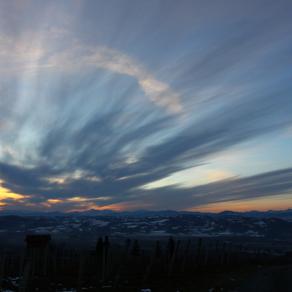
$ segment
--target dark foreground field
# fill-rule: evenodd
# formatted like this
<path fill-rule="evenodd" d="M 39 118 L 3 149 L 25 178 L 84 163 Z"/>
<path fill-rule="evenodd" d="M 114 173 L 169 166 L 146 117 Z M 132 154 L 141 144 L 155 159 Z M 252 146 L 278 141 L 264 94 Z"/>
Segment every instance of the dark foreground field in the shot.
<path fill-rule="evenodd" d="M 267 242 L 246 238 L 227 238 L 169 237 L 128 237 L 115 238 L 104 236 L 96 239 L 94 247 L 75 246 L 70 245 L 65 246 L 48 234 L 32 234 L 22 239 L 23 245 L 17 248 L 2 241 L 2 246 L 0 260 L 0 269 L 1 291 L 43 292 L 50 291 L 168 291 L 271 291 L 279 292 L 284 291 L 292 291 L 292 257 L 285 244 L 284 252 L 279 252 L 281 246 L 273 246 L 272 240 L 268 246 Z"/>

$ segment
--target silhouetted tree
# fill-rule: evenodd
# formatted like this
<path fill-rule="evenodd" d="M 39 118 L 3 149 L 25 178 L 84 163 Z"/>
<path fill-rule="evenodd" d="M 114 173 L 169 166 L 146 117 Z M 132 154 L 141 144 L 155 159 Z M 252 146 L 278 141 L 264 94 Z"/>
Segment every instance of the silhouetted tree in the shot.
<path fill-rule="evenodd" d="M 162 250 L 160 244 L 160 243 L 157 239 L 155 249 L 155 258 L 158 259 L 162 257 Z"/>
<path fill-rule="evenodd" d="M 175 249 L 175 242 L 173 238 L 171 237 L 170 236 L 168 241 L 167 248 L 168 257 L 171 258 L 173 256 Z"/>
<path fill-rule="evenodd" d="M 133 244 L 132 251 L 131 250 L 131 255 L 136 256 L 140 256 L 141 252 L 140 247 L 138 240 L 135 240 Z"/>

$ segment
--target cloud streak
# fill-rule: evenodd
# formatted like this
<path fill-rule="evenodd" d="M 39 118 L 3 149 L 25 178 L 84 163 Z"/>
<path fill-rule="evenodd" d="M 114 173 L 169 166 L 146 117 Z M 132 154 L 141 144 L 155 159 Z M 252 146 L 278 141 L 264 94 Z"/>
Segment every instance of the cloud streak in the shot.
<path fill-rule="evenodd" d="M 0 36 L 0 63 L 7 66 L 2 66 L 2 74 L 12 74 L 20 71 L 24 74 L 37 74 L 41 71 L 46 70 L 56 70 L 70 73 L 81 70 L 88 70 L 94 68 L 103 69 L 117 74 L 126 75 L 134 78 L 142 89 L 147 97 L 155 104 L 164 108 L 171 113 L 178 114 L 183 111 L 183 106 L 180 100 L 179 94 L 172 90 L 169 85 L 155 78 L 152 73 L 145 69 L 142 64 L 125 54 L 111 48 L 102 46 L 96 47 L 87 46 L 74 39 L 67 40 L 67 46 L 56 51 L 51 42 L 64 42 L 64 38 L 68 37 L 67 32 L 50 33 L 47 37 L 50 38 L 45 42 L 49 42 L 52 49 L 45 47 L 41 39 L 45 36 L 39 37 L 28 36 L 23 40 L 14 40 L 4 35 Z M 36 40 L 35 42 L 27 42 L 30 37 Z"/>

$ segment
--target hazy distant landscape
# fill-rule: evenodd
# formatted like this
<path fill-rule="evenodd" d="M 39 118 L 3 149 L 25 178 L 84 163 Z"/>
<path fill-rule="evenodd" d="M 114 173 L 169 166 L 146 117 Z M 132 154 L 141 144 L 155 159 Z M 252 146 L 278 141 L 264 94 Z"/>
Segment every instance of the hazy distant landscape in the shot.
<path fill-rule="evenodd" d="M 292 210 L 259 212 L 242 212 L 200 213 L 169 211 L 140 211 L 130 212 L 98 211 L 93 210 L 85 212 L 36 214 L 32 212 L 20 215 L 9 215 L 2 212 L 0 219 L 0 237 L 4 239 L 1 244 L 5 246 L 5 241 L 14 242 L 20 244 L 23 237 L 27 234 L 51 234 L 55 240 L 67 242 L 67 244 L 77 244 L 87 246 L 94 245 L 98 236 L 109 236 L 113 238 L 140 237 L 154 240 L 158 238 L 165 238 L 169 236 L 191 238 L 191 237 L 214 238 L 230 238 L 231 241 L 239 241 L 239 238 L 246 238 L 252 242 L 257 242 L 262 247 L 270 245 L 277 249 L 282 244 L 282 252 L 286 252 L 292 242 Z"/>

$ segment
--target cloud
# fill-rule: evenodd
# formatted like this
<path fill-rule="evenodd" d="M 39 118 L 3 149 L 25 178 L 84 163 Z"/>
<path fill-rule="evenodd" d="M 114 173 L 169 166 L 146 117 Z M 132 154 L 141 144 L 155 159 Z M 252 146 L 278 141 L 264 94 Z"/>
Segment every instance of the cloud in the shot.
<path fill-rule="evenodd" d="M 290 75 L 291 53 L 288 49 L 291 45 L 291 37 L 287 33 L 291 24 L 287 9 L 276 5 L 263 10 L 256 3 L 251 9 L 229 4 L 226 8 L 211 9 L 210 4 L 203 5 L 200 11 L 193 9 L 197 4 L 186 1 L 186 5 L 169 5 L 167 9 L 159 3 L 160 10 L 147 3 L 143 12 L 140 6 L 125 6 L 122 11 L 111 6 L 103 7 L 108 15 L 97 17 L 99 10 L 89 4 L 81 5 L 77 10 L 69 5 L 67 14 L 62 5 L 55 1 L 47 15 L 38 5 L 24 7 L 33 20 L 6 22 L 0 29 L 0 141 L 0 176 L 4 188 L 14 193 L 30 196 L 27 200 L 28 208 L 37 208 L 38 204 L 50 208 L 78 208 L 72 198 L 80 198 L 83 207 L 128 206 L 148 205 L 157 208 L 184 208 L 190 205 L 207 204 L 227 199 L 249 197 L 249 193 L 255 193 L 255 188 L 243 191 L 244 178 L 223 181 L 197 188 L 184 188 L 175 181 L 163 188 L 146 190 L 145 186 L 170 177 L 184 170 L 204 164 L 223 151 L 227 152 L 238 144 L 244 149 L 244 143 L 269 136 L 272 140 L 276 131 L 284 131 L 292 125 L 291 109 L 292 105 Z M 213 173 L 209 180 L 224 178 L 226 173 Z M 256 196 L 269 195 L 267 190 L 260 189 Z M 282 165 L 276 161 L 273 169 L 282 169 Z M 224 172 L 224 163 L 216 167 Z M 52 24 L 50 12 L 56 19 Z M 243 192 L 236 194 L 235 186 Z M 62 14 L 66 20 L 64 25 L 61 19 Z M 12 206 L 17 202 L 6 202 Z M 282 190 L 275 190 L 276 195 Z"/>
<path fill-rule="evenodd" d="M 128 104 L 123 100 L 120 106 L 123 110 L 115 110 L 119 105 L 115 102 L 115 107 L 95 115 L 91 115 L 80 123 L 74 124 L 76 117 L 71 112 L 67 119 L 63 116 L 56 125 L 45 132 L 34 154 L 36 159 L 29 167 L 19 163 L 4 162 L 0 166 L 0 177 L 4 180 L 5 187 L 16 193 L 33 196 L 31 200 L 44 201 L 51 199 L 59 199 L 67 201 L 70 197 L 108 197 L 111 204 L 135 201 L 148 202 L 147 196 L 152 199 L 157 207 L 162 206 L 167 201 L 172 208 L 184 208 L 192 203 L 197 204 L 216 202 L 218 198 L 222 198 L 222 193 L 217 197 L 212 193 L 212 189 L 202 189 L 202 194 L 208 192 L 206 198 L 192 195 L 199 189 L 167 188 L 149 191 L 141 190 L 144 185 L 169 176 L 174 173 L 205 162 L 206 158 L 240 143 L 280 129 L 291 124 L 291 118 L 287 115 L 282 115 L 290 101 L 287 93 L 278 96 L 277 102 L 274 102 L 273 95 L 256 98 L 245 104 L 241 102 L 227 105 L 222 109 L 216 110 L 210 114 L 202 117 L 179 131 L 174 131 L 162 138 L 163 133 L 175 124 L 175 120 L 170 116 L 160 118 L 147 113 L 146 109 L 139 111 L 129 118 Z M 270 116 L 279 115 L 279 119 L 270 119 Z M 106 202 L 101 202 L 99 206 L 104 206 Z M 82 109 L 78 105 L 77 112 Z M 12 153 L 12 159 L 17 155 Z M 248 197 L 248 192 L 243 193 Z"/>
<path fill-rule="evenodd" d="M 201 206 L 216 206 L 217 203 L 228 206 L 232 202 L 244 202 L 248 207 L 249 200 L 275 198 L 280 197 L 286 194 L 291 194 L 292 190 L 292 169 L 290 168 L 265 173 L 248 177 L 241 178 L 237 177 L 218 181 L 193 187 L 168 186 L 149 190 L 141 190 L 140 195 L 135 198 L 134 201 L 148 203 L 154 202 L 151 207 L 158 209 L 162 207 L 165 209 L 195 209 Z"/>
<path fill-rule="evenodd" d="M 34 209 L 43 204 L 47 208 L 53 210 L 83 210 L 92 208 L 95 209 L 136 209 L 143 206 L 153 209 L 195 209 L 201 206 L 216 206 L 215 203 L 219 203 L 218 207 L 226 202 L 226 206 L 232 205 L 232 202 L 239 202 L 244 201 L 247 207 L 249 200 L 253 201 L 262 198 L 276 198 L 292 192 L 292 169 L 290 168 L 265 173 L 243 178 L 231 178 L 218 181 L 193 187 L 168 186 L 152 189 L 133 188 L 122 192 L 122 196 L 117 195 L 115 188 L 106 190 L 111 191 L 111 196 L 94 196 L 74 195 L 73 188 L 77 187 L 76 192 L 80 191 L 85 189 L 80 180 L 75 183 L 71 181 L 71 186 L 67 184 L 58 190 L 57 185 L 51 182 L 46 189 L 44 186 L 38 189 L 37 195 L 13 197 L 13 203 L 10 199 L 8 207 L 12 209 L 19 205 L 25 208 L 34 206 Z M 63 187 L 73 187 L 67 197 Z M 11 183 L 4 182 L 3 186 L 13 187 Z M 7 196 L 2 199 L 2 203 L 7 201 L 11 196 Z M 14 180 L 13 188 L 17 189 L 17 184 Z M 98 184 L 94 183 L 94 189 L 98 190 Z M 51 187 L 55 191 L 55 195 L 50 191 Z M 5 179 L 10 179 L 7 175 Z M 27 187 L 29 191 L 29 183 Z"/>
<path fill-rule="evenodd" d="M 53 30 L 41 36 L 35 35 L 29 35 L 22 39 L 14 39 L 5 35 L 0 35 L 0 61 L 2 74 L 10 74 L 22 72 L 23 75 L 37 74 L 41 71 L 48 70 L 57 70 L 67 74 L 71 74 L 80 70 L 85 71 L 94 68 L 103 69 L 115 73 L 129 76 L 134 78 L 140 86 L 150 101 L 174 114 L 180 114 L 183 110 L 183 106 L 181 102 L 179 94 L 172 90 L 169 85 L 164 82 L 160 81 L 140 63 L 126 54 L 112 48 L 101 46 L 93 47 L 80 43 L 77 39 L 71 38 L 66 31 Z M 60 42 L 65 44 L 56 50 Z"/>
<path fill-rule="evenodd" d="M 26 196 L 19 194 L 14 193 L 2 186 L 4 182 L 0 181 L 0 208 L 3 207 L 8 206 L 12 204 L 12 205 L 16 202 L 20 202 L 24 203 L 24 200 L 29 198 L 29 196 Z"/>
<path fill-rule="evenodd" d="M 181 103 L 179 95 L 175 92 L 165 83 L 158 80 L 137 61 L 123 53 L 113 49 L 106 47 L 87 48 L 80 44 L 75 44 L 76 48 L 67 50 L 62 54 L 58 54 L 49 59 L 47 66 L 52 67 L 57 67 L 63 70 L 66 68 L 71 70 L 89 67 L 94 67 L 101 68 L 120 74 L 128 75 L 136 79 L 148 98 L 154 103 L 167 109 L 173 113 L 179 113 L 183 111 L 183 106 Z"/>

